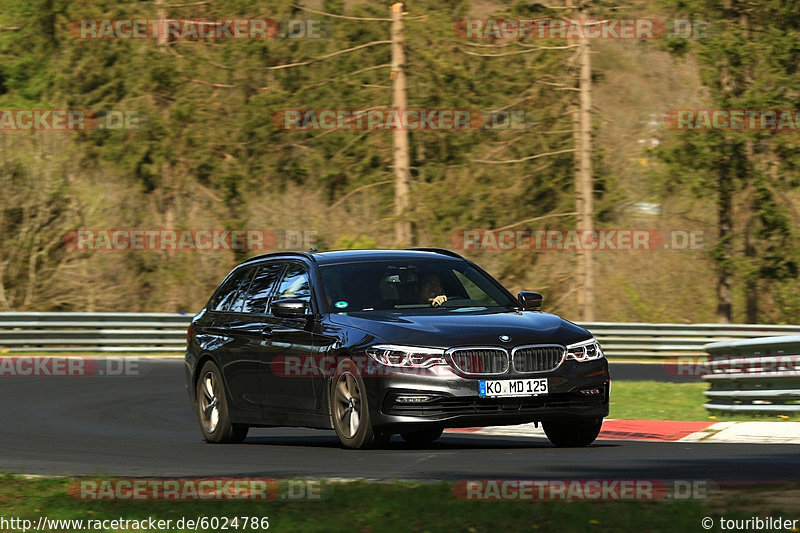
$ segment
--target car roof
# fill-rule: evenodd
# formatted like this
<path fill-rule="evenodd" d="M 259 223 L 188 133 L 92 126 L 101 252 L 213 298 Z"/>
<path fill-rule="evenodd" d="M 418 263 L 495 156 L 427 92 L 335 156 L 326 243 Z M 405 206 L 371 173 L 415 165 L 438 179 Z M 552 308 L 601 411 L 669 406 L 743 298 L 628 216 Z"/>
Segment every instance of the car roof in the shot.
<path fill-rule="evenodd" d="M 463 259 L 455 254 L 442 253 L 438 251 L 422 250 L 347 250 L 343 251 L 336 251 L 324 252 L 313 254 L 320 265 L 329 264 L 372 261 L 403 260 L 436 259 L 439 260 L 443 259 L 456 260 Z"/>
<path fill-rule="evenodd" d="M 251 258 L 241 264 L 244 264 L 271 258 L 289 258 L 294 257 L 307 259 L 320 265 L 375 261 L 435 259 L 442 260 L 465 260 L 459 255 L 451 250 L 432 248 L 419 248 L 417 249 L 351 250 L 346 250 L 322 252 L 280 252 L 262 255 Z"/>

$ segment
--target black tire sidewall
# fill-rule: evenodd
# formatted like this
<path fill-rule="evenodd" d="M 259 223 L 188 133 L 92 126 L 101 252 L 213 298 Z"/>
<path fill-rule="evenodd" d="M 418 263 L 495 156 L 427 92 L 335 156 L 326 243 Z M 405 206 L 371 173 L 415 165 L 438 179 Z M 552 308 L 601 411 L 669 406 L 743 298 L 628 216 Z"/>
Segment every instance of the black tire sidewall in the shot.
<path fill-rule="evenodd" d="M 582 447 L 587 446 L 596 440 L 602 426 L 603 417 L 592 417 L 590 418 L 577 418 L 556 420 L 543 422 L 543 428 L 548 438 L 553 445 L 557 447 Z"/>
<path fill-rule="evenodd" d="M 401 432 L 401 437 L 407 442 L 412 445 L 422 446 L 431 444 L 439 438 L 441 437 L 444 429 L 443 427 L 433 427 L 417 430 Z"/>

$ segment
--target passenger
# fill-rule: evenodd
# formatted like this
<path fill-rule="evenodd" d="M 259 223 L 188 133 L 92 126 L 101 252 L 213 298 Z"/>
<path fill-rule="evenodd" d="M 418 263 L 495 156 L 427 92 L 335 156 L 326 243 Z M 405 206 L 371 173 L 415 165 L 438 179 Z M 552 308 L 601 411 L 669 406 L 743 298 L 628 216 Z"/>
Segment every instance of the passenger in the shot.
<path fill-rule="evenodd" d="M 418 288 L 418 295 L 421 303 L 429 303 L 433 306 L 439 306 L 446 302 L 447 298 L 443 293 L 442 283 L 439 277 L 435 274 L 427 274 L 422 280 Z"/>

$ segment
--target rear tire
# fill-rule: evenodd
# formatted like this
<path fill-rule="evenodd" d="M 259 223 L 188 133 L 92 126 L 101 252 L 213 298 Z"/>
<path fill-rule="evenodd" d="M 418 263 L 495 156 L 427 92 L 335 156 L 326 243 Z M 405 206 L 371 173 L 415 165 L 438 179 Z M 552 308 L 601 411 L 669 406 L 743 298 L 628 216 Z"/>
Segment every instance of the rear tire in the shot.
<path fill-rule="evenodd" d="M 227 395 L 221 374 L 217 366 L 211 361 L 207 361 L 202 368 L 196 383 L 197 413 L 201 431 L 206 441 L 213 443 L 242 443 L 248 434 L 249 426 L 242 424 L 235 424 L 231 422 L 228 407 Z"/>
<path fill-rule="evenodd" d="M 443 428 L 436 427 L 434 428 L 428 428 L 420 430 L 402 432 L 401 437 L 408 443 L 415 446 L 423 446 L 428 445 L 440 438 L 443 432 Z"/>
<path fill-rule="evenodd" d="M 543 428 L 550 442 L 557 447 L 584 447 L 594 442 L 599 434 L 603 420 L 602 416 L 594 418 L 578 418 L 562 419 L 542 422 Z"/>
<path fill-rule="evenodd" d="M 333 426 L 342 445 L 347 448 L 356 449 L 367 449 L 378 446 L 387 441 L 386 435 L 373 429 L 370 416 L 365 384 L 358 371 L 358 367 L 352 360 L 344 359 L 338 366 L 332 381 L 329 397 L 330 409 Z"/>

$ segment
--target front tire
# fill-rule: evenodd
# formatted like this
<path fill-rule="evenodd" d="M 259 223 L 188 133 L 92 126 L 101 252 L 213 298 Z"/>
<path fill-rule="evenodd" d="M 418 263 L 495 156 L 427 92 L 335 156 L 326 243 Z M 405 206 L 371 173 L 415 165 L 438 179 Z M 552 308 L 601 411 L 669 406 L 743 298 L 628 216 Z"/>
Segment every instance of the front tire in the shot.
<path fill-rule="evenodd" d="M 371 423 L 366 388 L 355 363 L 348 359 L 344 359 L 338 366 L 332 382 L 329 396 L 330 400 L 330 412 L 334 428 L 341 443 L 344 447 L 355 449 L 366 449 L 371 448 L 388 440 L 385 435 L 374 430 Z"/>
<path fill-rule="evenodd" d="M 231 422 L 228 407 L 227 396 L 221 374 L 216 364 L 208 360 L 201 369 L 196 385 L 197 413 L 201 431 L 206 441 L 213 443 L 241 443 L 247 436 L 249 426 L 242 424 L 235 424 Z"/>
<path fill-rule="evenodd" d="M 550 442 L 557 447 L 584 447 L 594 442 L 599 434 L 603 420 L 602 416 L 594 418 L 577 418 L 563 419 L 543 422 L 543 428 Z"/>
<path fill-rule="evenodd" d="M 402 432 L 401 437 L 408 443 L 414 446 L 425 446 L 430 444 L 440 438 L 443 432 L 443 428 L 437 427 L 419 430 Z"/>

